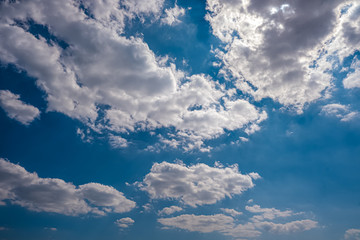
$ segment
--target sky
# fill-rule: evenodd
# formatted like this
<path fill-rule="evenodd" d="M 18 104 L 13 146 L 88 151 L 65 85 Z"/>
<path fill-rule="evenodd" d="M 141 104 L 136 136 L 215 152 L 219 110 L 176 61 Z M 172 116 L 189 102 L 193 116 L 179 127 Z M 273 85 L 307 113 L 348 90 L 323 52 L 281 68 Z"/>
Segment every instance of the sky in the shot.
<path fill-rule="evenodd" d="M 305 239 L 328 240 L 360 240 L 360 2 L 356 0 L 176 0 L 32 0 L 2 0 L 0 7 L 0 240 L 58 240 L 66 239 L 111 240 L 178 240 L 182 239 L 211 240 L 301 240 Z"/>

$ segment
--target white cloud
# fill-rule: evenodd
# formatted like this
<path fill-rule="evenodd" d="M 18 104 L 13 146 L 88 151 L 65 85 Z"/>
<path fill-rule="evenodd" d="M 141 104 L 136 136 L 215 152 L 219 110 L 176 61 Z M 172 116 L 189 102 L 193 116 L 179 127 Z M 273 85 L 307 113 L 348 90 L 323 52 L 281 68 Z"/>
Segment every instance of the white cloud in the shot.
<path fill-rule="evenodd" d="M 350 229 L 346 230 L 344 237 L 347 240 L 360 240 L 360 229 Z"/>
<path fill-rule="evenodd" d="M 4 110 L 7 114 L 9 118 L 14 119 L 25 125 L 27 125 L 31 123 L 34 119 L 39 117 L 40 113 L 39 109 L 31 105 L 25 103 L 20 100 L 20 95 L 15 94 L 7 90 L 0 90 L 0 105 Z"/>
<path fill-rule="evenodd" d="M 282 211 L 279 210 L 274 208 L 262 208 L 258 205 L 254 205 L 252 206 L 246 206 L 245 209 L 250 212 L 253 213 L 258 213 L 256 214 L 262 213 L 259 215 L 255 215 L 252 219 L 257 221 L 261 221 L 265 219 L 269 219 L 272 220 L 279 217 L 288 217 L 293 215 L 295 214 L 291 211 L 290 210 Z"/>
<path fill-rule="evenodd" d="M 356 14 L 359 5 L 358 1 L 345 1 L 336 0 L 328 1 L 325 5 L 319 0 L 309 2 L 305 4 L 301 0 L 297 0 L 284 4 L 274 0 L 262 3 L 255 1 L 231 1 L 207 0 L 207 8 L 209 12 L 206 17 L 211 25 L 213 33 L 226 45 L 223 49 L 217 49 L 215 52 L 220 61 L 221 69 L 220 73 L 224 74 L 226 78 L 235 79 L 236 85 L 241 91 L 251 94 L 258 101 L 264 98 L 270 98 L 301 113 L 305 105 L 324 96 L 324 91 L 331 87 L 331 75 L 328 70 L 332 70 L 336 59 L 342 60 L 347 56 L 353 54 L 356 49 L 360 49 L 360 27 L 358 23 L 359 14 Z M 341 14 L 341 8 L 352 3 L 347 13 Z"/>
<path fill-rule="evenodd" d="M 92 0 L 81 2 L 93 17 L 89 18 L 75 0 L 66 0 L 60 4 L 55 1 L 35 0 L 37 1 L 3 2 L 0 11 L 1 20 L 0 29 L 0 61 L 6 64 L 13 64 L 36 79 L 36 84 L 45 92 L 48 105 L 47 111 L 57 111 L 84 122 L 90 128 L 105 132 L 110 131 L 115 137 L 120 133 L 141 130 L 152 130 L 156 128 L 171 127 L 175 129 L 176 135 L 173 139 L 178 146 L 188 151 L 195 149 L 210 150 L 203 145 L 205 140 L 217 137 L 225 132 L 243 128 L 253 123 L 256 129 L 259 129 L 258 123 L 266 119 L 266 114 L 245 100 L 232 98 L 227 93 L 227 89 L 206 75 L 197 75 L 184 78 L 184 74 L 176 69 L 175 65 L 160 56 L 156 56 L 142 38 L 119 35 L 124 29 L 126 20 L 142 15 L 158 15 L 163 7 L 163 0 L 143 1 L 122 1 L 120 7 L 118 1 L 111 0 L 103 1 Z M 35 23 L 46 27 L 51 35 L 68 44 L 66 48 L 54 40 L 50 43 L 42 37 L 36 38 L 28 29 L 29 18 Z M 21 28 L 15 23 L 15 19 L 24 22 Z"/>
<path fill-rule="evenodd" d="M 110 134 L 109 138 L 109 142 L 112 147 L 115 148 L 126 148 L 128 145 L 129 144 L 127 140 L 119 136 L 117 136 Z"/>
<path fill-rule="evenodd" d="M 243 213 L 235 210 L 236 209 L 221 208 L 222 211 L 234 217 L 240 215 L 244 214 Z"/>
<path fill-rule="evenodd" d="M 356 57 L 351 64 L 351 69 L 355 70 L 354 71 L 349 73 L 343 81 L 344 87 L 347 88 L 360 88 L 360 62 Z"/>
<path fill-rule="evenodd" d="M 194 165 L 188 167 L 182 164 L 176 164 L 165 162 L 160 163 L 155 163 L 152 167 L 150 173 L 147 174 L 142 182 L 137 183 L 141 190 L 148 192 L 151 198 L 156 199 L 178 199 L 185 204 L 194 207 L 206 204 L 212 204 L 225 198 L 240 194 L 254 186 L 253 179 L 259 178 L 259 174 L 241 174 L 238 170 L 238 166 L 234 165 L 230 167 L 211 167 L 202 163 Z"/>
<path fill-rule="evenodd" d="M 75 216 L 82 214 L 92 213 L 100 215 L 104 215 L 108 212 L 117 212 L 119 213 L 131 211 L 135 206 L 135 202 L 125 198 L 123 194 L 112 187 L 96 183 L 90 183 L 78 186 L 60 179 L 54 178 L 41 178 L 35 173 L 30 173 L 20 166 L 9 162 L 0 158 L 0 201 L 8 200 L 13 204 L 19 205 L 33 211 L 42 212 L 52 212 L 66 215 Z"/>
<path fill-rule="evenodd" d="M 322 107 L 322 108 L 321 112 L 326 115 L 329 116 L 333 116 L 339 118 L 341 121 L 346 122 L 351 120 L 359 116 L 359 112 L 355 111 L 351 111 L 349 106 L 341 105 L 342 104 L 337 104 L 333 103 L 335 104 L 328 104 Z"/>
<path fill-rule="evenodd" d="M 294 221 L 282 224 L 280 223 L 266 222 L 268 221 L 260 222 L 255 222 L 254 225 L 259 229 L 260 229 L 274 233 L 280 234 L 289 233 L 300 232 L 310 230 L 315 228 L 319 225 L 316 221 L 310 220 L 306 219 L 308 220 L 304 220 Z"/>
<path fill-rule="evenodd" d="M 186 214 L 169 218 L 161 218 L 157 221 L 166 227 L 164 228 L 177 228 L 189 231 L 193 231 L 205 233 L 216 232 L 222 233 L 224 235 L 231 236 L 235 238 L 252 238 L 259 237 L 263 231 L 271 232 L 277 234 L 282 234 L 306 231 L 317 227 L 317 222 L 310 220 L 302 220 L 289 222 L 284 224 L 268 222 L 248 222 L 244 224 L 236 224 L 234 219 L 232 217 L 221 214 L 209 215 L 201 215 Z"/>
<path fill-rule="evenodd" d="M 165 15 L 162 19 L 161 17 L 161 23 L 167 25 L 173 25 L 177 24 L 181 22 L 179 19 L 180 17 L 185 15 L 185 9 L 180 7 L 176 4 L 175 4 L 174 8 L 166 9 L 165 10 Z"/>
<path fill-rule="evenodd" d="M 132 219 L 128 217 L 124 218 L 122 218 L 115 221 L 115 223 L 118 227 L 123 228 L 127 228 L 134 224 L 135 221 Z"/>
<path fill-rule="evenodd" d="M 164 226 L 178 228 L 190 231 L 196 231 L 206 233 L 217 231 L 222 231 L 233 227 L 233 218 L 222 214 L 210 215 L 194 215 L 186 214 L 170 218 L 161 218 L 157 220 Z"/>
<path fill-rule="evenodd" d="M 159 211 L 158 214 L 161 215 L 170 215 L 176 212 L 178 212 L 184 210 L 180 207 L 176 206 L 172 206 L 170 207 L 166 207 Z"/>

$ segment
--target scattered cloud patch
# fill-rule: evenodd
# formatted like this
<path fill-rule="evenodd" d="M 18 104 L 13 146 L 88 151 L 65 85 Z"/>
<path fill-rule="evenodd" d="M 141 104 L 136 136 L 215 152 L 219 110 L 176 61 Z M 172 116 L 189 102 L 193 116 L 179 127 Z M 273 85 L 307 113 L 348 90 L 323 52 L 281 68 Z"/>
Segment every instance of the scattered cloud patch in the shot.
<path fill-rule="evenodd" d="M 78 187 L 61 179 L 53 178 L 41 178 L 35 173 L 31 173 L 27 171 L 22 167 L 0 158 L 0 201 L 4 204 L 6 199 L 13 204 L 19 205 L 33 211 L 40 212 L 50 212 L 73 216 L 91 213 L 99 215 L 106 215 L 107 212 L 114 212 L 121 213 L 131 211 L 136 205 L 136 203 L 126 198 L 123 194 L 112 187 L 96 183 L 90 183 L 78 186 Z"/>
<path fill-rule="evenodd" d="M 29 125 L 34 119 L 39 117 L 40 113 L 39 109 L 31 105 L 27 104 L 20 100 L 20 95 L 15 94 L 7 90 L 0 90 L 0 105 L 4 110 L 9 118 L 14 119 L 25 125 Z"/>
<path fill-rule="evenodd" d="M 163 162 L 161 163 L 155 163 L 142 182 L 137 183 L 141 190 L 146 191 L 152 199 L 178 199 L 185 204 L 194 207 L 206 204 L 212 204 L 225 198 L 240 194 L 254 186 L 253 180 L 260 177 L 257 173 L 245 174 L 240 173 L 236 164 L 230 167 L 211 167 L 202 163 L 194 165 L 188 167 L 180 163 L 179 164 Z"/>

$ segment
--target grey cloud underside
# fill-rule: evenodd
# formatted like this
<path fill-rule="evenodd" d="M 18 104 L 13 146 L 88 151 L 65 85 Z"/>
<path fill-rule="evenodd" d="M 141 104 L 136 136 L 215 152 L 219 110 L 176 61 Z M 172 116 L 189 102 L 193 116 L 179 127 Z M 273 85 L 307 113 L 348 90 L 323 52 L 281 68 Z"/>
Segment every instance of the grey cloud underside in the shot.
<path fill-rule="evenodd" d="M 31 173 L 27 171 L 22 167 L 0 158 L 0 202 L 3 206 L 8 201 L 13 204 L 19 205 L 33 211 L 42 212 L 51 212 L 73 216 L 90 213 L 100 215 L 105 215 L 109 212 L 114 212 L 121 213 L 130 211 L 136 206 L 135 202 L 128 199 L 120 192 L 115 189 L 115 188 L 97 183 L 90 183 L 78 186 L 60 179 L 54 178 L 41 178 L 35 173 Z"/>
<path fill-rule="evenodd" d="M 251 94 L 257 100 L 268 97 L 288 107 L 294 108 L 300 114 L 305 105 L 324 96 L 326 90 L 331 88 L 333 64 L 336 59 L 341 60 L 360 49 L 360 42 L 357 36 L 360 32 L 359 15 L 359 3 L 355 1 L 311 1 L 296 0 L 292 1 L 233 1 L 207 0 L 207 6 L 209 13 L 206 17 L 212 27 L 213 32 L 226 46 L 223 50 L 219 49 L 216 52 L 222 67 L 220 73 L 229 78 L 235 79 L 237 87 L 244 92 Z M 347 12 L 341 15 L 341 11 L 347 6 L 351 6 Z"/>
<path fill-rule="evenodd" d="M 203 141 L 217 137 L 227 130 L 234 130 L 249 127 L 259 129 L 258 124 L 266 118 L 266 113 L 244 100 L 229 94 L 229 90 L 217 83 L 208 76 L 202 75 L 186 76 L 164 57 L 156 56 L 141 38 L 133 37 L 128 38 L 122 35 L 126 24 L 136 17 L 147 17 L 160 18 L 164 2 L 159 0 L 145 1 L 123 1 L 119 2 L 111 0 L 103 1 L 94 0 L 81 2 L 70 0 L 60 2 L 56 1 L 37 0 L 35 1 L 3 1 L 0 5 L 0 61 L 6 64 L 13 64 L 35 78 L 37 86 L 45 92 L 48 105 L 47 110 L 60 112 L 70 117 L 80 120 L 98 132 L 110 131 L 112 136 L 142 129 L 153 129 L 165 127 L 175 127 L 176 133 L 170 140 L 176 141 L 186 150 L 203 147 Z M 49 41 L 43 37 L 37 37 L 28 30 L 32 24 L 45 27 L 53 37 L 68 45 L 64 46 L 55 41 Z M 91 17 L 87 16 L 83 9 L 90 13 Z M 117 146 L 126 146 L 125 142 Z M 101 116 L 98 111 L 105 111 Z"/>

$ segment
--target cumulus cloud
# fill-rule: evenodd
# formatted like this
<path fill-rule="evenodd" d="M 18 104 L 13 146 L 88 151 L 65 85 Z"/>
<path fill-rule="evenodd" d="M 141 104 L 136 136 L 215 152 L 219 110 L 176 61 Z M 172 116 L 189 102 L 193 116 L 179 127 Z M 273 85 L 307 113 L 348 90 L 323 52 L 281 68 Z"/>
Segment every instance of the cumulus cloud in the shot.
<path fill-rule="evenodd" d="M 27 171 L 22 167 L 0 158 L 0 203 L 5 204 L 4 199 L 13 204 L 19 205 L 33 211 L 42 212 L 51 212 L 73 216 L 90 213 L 104 215 L 108 212 L 115 212 L 119 213 L 131 211 L 135 207 L 136 203 L 128 199 L 120 192 L 115 189 L 115 188 L 97 183 L 90 183 L 78 186 L 60 179 L 54 178 L 41 178 L 35 173 L 31 173 Z"/>
<path fill-rule="evenodd" d="M 206 204 L 212 204 L 225 198 L 240 194 L 254 186 L 253 179 L 259 178 L 259 175 L 255 173 L 251 174 L 240 174 L 237 164 L 230 167 L 211 167 L 202 163 L 194 165 L 188 167 L 182 164 L 163 162 L 161 163 L 155 163 L 152 167 L 150 172 L 145 177 L 142 182 L 137 183 L 141 190 L 146 191 L 152 199 L 178 199 L 185 204 L 194 207 Z"/>
<path fill-rule="evenodd" d="M 35 118 L 39 117 L 40 113 L 39 109 L 31 105 L 27 104 L 20 100 L 20 95 L 15 94 L 7 90 L 0 90 L 0 105 L 4 110 L 7 113 L 8 117 L 16 120 L 25 125 L 29 125 Z"/>
<path fill-rule="evenodd" d="M 336 60 L 342 61 L 345 57 L 353 54 L 356 49 L 360 49 L 360 43 L 359 39 L 360 29 L 357 12 L 359 8 L 359 1 L 346 1 L 334 0 L 328 1 L 324 4 L 319 0 L 306 2 L 299 0 L 287 2 L 276 0 L 266 1 L 265 3 L 258 1 L 243 1 L 207 0 L 207 8 L 209 12 L 206 17 L 211 25 L 213 33 L 224 43 L 225 47 L 214 50 L 220 61 L 221 72 L 227 79 L 234 79 L 238 89 L 253 96 L 257 101 L 267 97 L 301 113 L 305 104 L 315 101 L 323 96 L 325 90 L 331 87 L 331 71 Z M 341 11 L 346 6 L 350 6 L 347 12 Z"/>
<path fill-rule="evenodd" d="M 267 231 L 278 234 L 282 234 L 305 231 L 310 230 L 317 227 L 317 222 L 310 220 L 304 220 L 294 221 L 282 224 L 269 222 L 248 222 L 244 224 L 236 224 L 234 219 L 232 217 L 221 214 L 209 215 L 200 215 L 186 214 L 169 218 L 161 218 L 157 221 L 167 228 L 177 228 L 189 231 L 193 231 L 205 233 L 216 232 L 222 233 L 224 235 L 231 236 L 237 238 L 252 238 L 259 237 L 262 233 L 262 231 Z"/>
<path fill-rule="evenodd" d="M 259 123 L 266 119 L 267 114 L 245 100 L 230 97 L 226 88 L 205 75 L 184 76 L 166 57 L 156 56 L 141 37 L 127 37 L 120 33 L 124 31 L 126 22 L 138 16 L 157 16 L 163 7 L 163 0 L 141 1 L 119 1 L 112 0 L 100 1 L 96 0 L 82 1 L 67 0 L 61 4 L 53 1 L 37 0 L 35 1 L 3 1 L 0 6 L 0 62 L 7 64 L 13 64 L 35 78 L 37 86 L 45 92 L 48 105 L 47 110 L 60 112 L 72 118 L 80 120 L 98 132 L 109 131 L 114 135 L 146 129 L 151 130 L 164 127 L 174 128 L 176 134 L 174 138 L 184 150 L 205 149 L 204 140 L 217 137 L 225 132 L 243 128 L 250 124 L 255 129 L 259 129 Z M 29 30 L 32 25 L 44 28 L 52 38 L 36 35 Z M 175 6 L 174 10 L 167 10 L 172 14 L 183 11 Z"/>
<path fill-rule="evenodd" d="M 336 117 L 340 119 L 341 121 L 346 122 L 351 120 L 359 116 L 359 113 L 356 111 L 351 111 L 349 106 L 339 104 L 333 103 L 335 104 L 328 104 L 324 106 L 323 106 L 321 111 L 324 115 Z"/>
<path fill-rule="evenodd" d="M 159 211 L 158 214 L 161 215 L 170 215 L 176 212 L 178 212 L 184 210 L 180 207 L 176 206 L 172 206 L 170 207 L 166 207 Z"/>
<path fill-rule="evenodd" d="M 128 217 L 124 218 L 122 218 L 115 221 L 115 223 L 118 227 L 123 228 L 127 228 L 134 224 L 135 221 L 132 219 Z"/>
<path fill-rule="evenodd" d="M 350 229 L 346 230 L 344 237 L 347 240 L 360 240 L 360 229 Z"/>
<path fill-rule="evenodd" d="M 177 24 L 181 22 L 179 19 L 181 16 L 185 15 L 185 9 L 180 7 L 176 4 L 175 4 L 174 8 L 166 9 L 165 10 L 165 15 L 162 19 L 161 17 L 161 23 L 167 25 L 173 25 Z"/>

